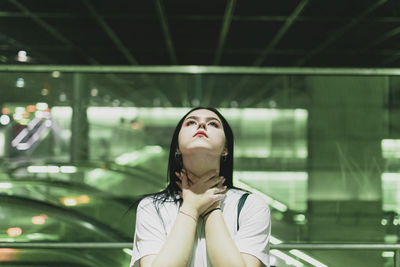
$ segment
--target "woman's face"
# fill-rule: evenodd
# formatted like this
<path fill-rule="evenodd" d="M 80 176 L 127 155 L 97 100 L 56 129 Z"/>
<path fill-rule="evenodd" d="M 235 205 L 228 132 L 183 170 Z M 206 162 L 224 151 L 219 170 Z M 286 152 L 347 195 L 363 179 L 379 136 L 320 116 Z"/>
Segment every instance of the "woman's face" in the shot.
<path fill-rule="evenodd" d="M 218 116 L 212 111 L 205 109 L 198 109 L 188 114 L 183 123 L 178 138 L 179 149 L 182 154 L 183 155 L 206 150 L 216 155 L 226 155 L 225 139 L 225 135 L 222 123 Z"/>

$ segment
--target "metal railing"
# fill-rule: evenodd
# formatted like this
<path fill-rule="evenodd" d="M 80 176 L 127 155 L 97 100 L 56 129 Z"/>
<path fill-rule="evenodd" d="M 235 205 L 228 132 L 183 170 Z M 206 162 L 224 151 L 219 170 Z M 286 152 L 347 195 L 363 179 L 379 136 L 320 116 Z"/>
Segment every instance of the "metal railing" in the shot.
<path fill-rule="evenodd" d="M 197 65 L 175 66 L 110 66 L 60 65 L 6 65 L 0 64 L 0 72 L 42 72 L 57 71 L 73 73 L 132 73 L 153 74 L 157 73 L 182 74 L 226 74 L 259 75 L 263 74 L 274 75 L 348 75 L 371 76 L 400 76 L 400 68 L 317 68 L 295 67 L 263 67 L 215 66 L 201 66 Z"/>
<path fill-rule="evenodd" d="M 117 249 L 132 248 L 132 242 L 81 242 L 77 243 L 73 242 L 23 242 L 0 242 L 0 248 L 41 249 Z M 270 245 L 270 249 L 285 250 L 299 249 L 304 250 L 364 250 L 387 251 L 394 251 L 394 266 L 400 267 L 400 244 L 298 244 L 300 243 L 292 244 L 286 244 Z"/>

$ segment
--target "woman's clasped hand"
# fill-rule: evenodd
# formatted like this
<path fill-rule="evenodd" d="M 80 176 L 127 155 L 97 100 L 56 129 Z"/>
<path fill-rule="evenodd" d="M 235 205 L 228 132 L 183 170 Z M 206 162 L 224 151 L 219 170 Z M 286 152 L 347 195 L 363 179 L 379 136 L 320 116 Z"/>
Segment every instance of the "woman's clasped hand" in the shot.
<path fill-rule="evenodd" d="M 192 215 L 197 217 L 205 214 L 210 210 L 219 207 L 222 199 L 224 199 L 227 187 L 222 185 L 225 181 L 224 177 L 220 176 L 218 170 L 213 170 L 208 172 L 202 176 L 198 177 L 184 169 L 180 173 L 174 172 L 180 181 L 176 181 L 181 190 L 179 193 L 183 200 L 182 209 L 186 212 L 188 212 Z"/>

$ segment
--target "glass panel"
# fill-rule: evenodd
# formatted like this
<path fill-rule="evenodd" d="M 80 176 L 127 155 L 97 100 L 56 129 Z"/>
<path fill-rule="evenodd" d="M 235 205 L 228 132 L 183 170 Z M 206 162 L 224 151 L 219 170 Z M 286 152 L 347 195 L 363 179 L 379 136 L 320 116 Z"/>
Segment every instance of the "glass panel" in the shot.
<path fill-rule="evenodd" d="M 12 267 L 16 266 L 37 267 L 49 266 L 72 267 L 85 267 L 98 266 L 105 267 L 109 266 L 122 267 L 129 265 L 130 257 L 127 253 L 121 249 L 14 249 L 0 248 L 0 254 L 1 266 Z"/>
<path fill-rule="evenodd" d="M 315 70 L 294 74 L 284 70 L 279 74 L 256 72 L 252 74 L 235 72 L 201 73 L 201 68 L 192 67 L 185 73 L 177 73 L 173 68 L 164 73 L 151 72 L 137 73 L 126 71 L 90 71 L 79 73 L 61 71 L 55 76 L 52 69 L 40 72 L 0 72 L 0 157 L 2 161 L 0 179 L 0 217 L 8 231 L 0 234 L 2 241 L 132 241 L 135 217 L 131 204 L 142 194 L 156 192 L 165 187 L 169 147 L 173 131 L 178 121 L 192 106 L 217 106 L 229 122 L 235 134 L 235 185 L 262 195 L 270 205 L 272 218 L 272 236 L 283 242 L 324 243 L 398 243 L 396 228 L 400 223 L 400 147 L 400 77 L 391 75 L 356 73 L 328 75 Z M 381 252 L 353 253 L 354 262 L 364 259 L 379 266 L 389 266 L 393 258 Z M 327 266 L 333 266 L 343 258 L 351 258 L 344 252 L 312 251 L 308 253 Z M 283 251 L 306 266 L 306 262 L 292 253 Z M 342 266 L 358 266 L 350 262 L 342 262 Z M 279 266 L 283 266 L 285 260 L 276 258 Z"/>
<path fill-rule="evenodd" d="M 290 267 L 294 266 L 299 267 L 320 267 L 351 266 L 366 266 L 370 267 L 377 266 L 391 267 L 394 266 L 393 256 L 393 252 L 385 251 L 387 252 L 377 251 L 367 251 L 351 250 L 347 251 L 333 250 L 320 251 L 322 250 L 304 250 L 292 249 L 287 251 L 271 250 L 271 265 L 282 267 Z"/>

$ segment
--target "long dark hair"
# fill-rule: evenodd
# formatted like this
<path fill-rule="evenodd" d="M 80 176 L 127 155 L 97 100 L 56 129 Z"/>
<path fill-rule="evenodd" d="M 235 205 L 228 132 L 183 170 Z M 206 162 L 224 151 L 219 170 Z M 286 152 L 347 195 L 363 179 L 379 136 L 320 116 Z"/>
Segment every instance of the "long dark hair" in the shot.
<path fill-rule="evenodd" d="M 167 176 L 167 187 L 163 190 L 157 193 L 144 195 L 137 200 L 134 204 L 137 205 L 140 201 L 142 199 L 147 196 L 152 196 L 155 205 L 158 206 L 158 204 L 163 203 L 168 200 L 177 203 L 182 204 L 182 200 L 179 196 L 179 188 L 175 181 L 179 180 L 175 173 L 181 171 L 183 166 L 181 155 L 177 154 L 179 144 L 178 141 L 179 134 L 185 119 L 191 112 L 201 109 L 205 109 L 213 112 L 218 116 L 222 123 L 225 135 L 225 143 L 228 153 L 226 156 L 220 158 L 220 168 L 219 175 L 225 178 L 224 184 L 228 189 L 233 188 L 243 190 L 233 186 L 233 171 L 234 139 L 233 132 L 227 121 L 217 109 L 210 107 L 194 107 L 184 115 L 178 123 L 173 134 L 170 146 Z"/>

